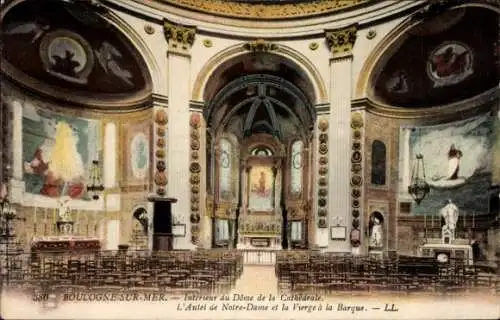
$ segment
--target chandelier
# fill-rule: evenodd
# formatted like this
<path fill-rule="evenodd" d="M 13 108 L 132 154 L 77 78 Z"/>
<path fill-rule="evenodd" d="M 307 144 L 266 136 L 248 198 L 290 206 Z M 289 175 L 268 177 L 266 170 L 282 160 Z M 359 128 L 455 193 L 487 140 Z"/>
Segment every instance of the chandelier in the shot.
<path fill-rule="evenodd" d="M 89 183 L 87 186 L 87 192 L 91 193 L 92 195 L 92 199 L 97 200 L 99 199 L 99 194 L 104 191 L 104 186 L 102 182 L 102 179 L 101 170 L 99 166 L 99 161 L 97 160 L 93 160 L 91 166 L 90 170 Z"/>
<path fill-rule="evenodd" d="M 425 180 L 425 171 L 423 155 L 419 153 L 416 156 L 416 160 L 413 167 L 412 173 L 411 182 L 410 186 L 408 186 L 408 190 L 409 194 L 413 197 L 418 206 L 430 191 L 430 186 Z"/>

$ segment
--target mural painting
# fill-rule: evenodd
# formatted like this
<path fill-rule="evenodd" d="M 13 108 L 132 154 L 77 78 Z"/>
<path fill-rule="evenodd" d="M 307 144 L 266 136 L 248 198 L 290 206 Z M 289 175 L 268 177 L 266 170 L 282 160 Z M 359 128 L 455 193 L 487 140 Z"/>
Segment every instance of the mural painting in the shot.
<path fill-rule="evenodd" d="M 481 116 L 469 120 L 434 126 L 420 127 L 413 129 L 409 141 L 410 145 L 411 159 L 415 159 L 416 155 L 420 153 L 424 156 L 426 180 L 431 187 L 430 193 L 420 205 L 413 208 L 413 213 L 422 214 L 438 215 L 441 208 L 451 200 L 455 203 L 464 214 L 475 214 L 488 212 L 488 189 L 491 183 L 492 175 L 492 148 L 494 137 L 493 132 L 494 126 L 498 126 L 498 119 L 488 116 Z"/>
<path fill-rule="evenodd" d="M 274 187 L 274 176 L 273 171 L 270 167 L 264 166 L 256 166 L 251 169 L 249 176 L 249 210 L 263 211 L 272 210 L 274 205 L 274 195 L 273 191 Z"/>
<path fill-rule="evenodd" d="M 137 92 L 145 88 L 147 81 L 141 71 L 142 61 L 130 49 L 121 35 L 113 31 L 108 22 L 97 15 L 92 14 L 83 6 L 77 3 L 63 2 L 46 2 L 42 3 L 31 1 L 10 11 L 3 21 L 3 26 L 5 31 L 2 35 L 3 47 L 2 57 L 16 69 L 48 85 L 75 89 L 81 91 L 91 91 L 95 94 L 104 93 L 130 93 Z"/>
<path fill-rule="evenodd" d="M 130 159 L 133 176 L 137 179 L 143 179 L 147 178 L 148 174 L 149 164 L 149 142 L 146 134 L 142 133 L 137 133 L 133 138 L 130 143 L 130 148 L 131 152 L 130 155 Z"/>
<path fill-rule="evenodd" d="M 25 189 L 27 193 L 37 194 L 49 197 L 57 197 L 68 196 L 74 199 L 87 199 L 85 184 L 87 176 L 87 164 L 92 160 L 90 153 L 98 150 L 96 139 L 98 128 L 97 123 L 83 119 L 64 116 L 30 106 L 25 106 L 23 116 L 23 149 Z"/>

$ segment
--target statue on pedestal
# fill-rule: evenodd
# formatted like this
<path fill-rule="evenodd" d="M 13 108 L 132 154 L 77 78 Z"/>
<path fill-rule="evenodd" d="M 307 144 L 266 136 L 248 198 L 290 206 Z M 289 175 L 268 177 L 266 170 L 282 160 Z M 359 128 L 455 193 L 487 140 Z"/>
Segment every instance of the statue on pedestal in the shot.
<path fill-rule="evenodd" d="M 72 234 L 73 230 L 73 223 L 71 215 L 71 210 L 69 205 L 70 197 L 66 196 L 63 196 L 58 202 L 58 217 L 57 226 L 60 233 L 64 235 L 68 235 Z"/>
<path fill-rule="evenodd" d="M 449 199 L 446 205 L 441 209 L 440 214 L 444 220 L 444 224 L 442 227 L 442 236 L 444 240 L 445 236 L 450 237 L 453 239 L 455 238 L 455 231 L 458 219 L 459 214 L 459 210 L 457 206 L 453 203 L 451 199 Z"/>

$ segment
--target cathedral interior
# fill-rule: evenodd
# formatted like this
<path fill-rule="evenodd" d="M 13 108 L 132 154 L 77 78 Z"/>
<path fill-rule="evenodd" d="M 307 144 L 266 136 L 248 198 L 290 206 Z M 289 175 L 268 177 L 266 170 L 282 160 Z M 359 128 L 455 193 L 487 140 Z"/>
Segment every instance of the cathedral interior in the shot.
<path fill-rule="evenodd" d="M 492 1 L 387 1 L 353 0 L 338 1 L 162 0 L 146 1 L 134 0 L 14 0 L 1 2 L 1 142 L 2 251 L 15 249 L 22 253 L 59 251 L 86 254 L 91 250 L 131 253 L 166 251 L 187 255 L 197 252 L 263 257 L 269 254 L 272 264 L 302 252 L 351 257 L 430 257 L 440 259 L 463 259 L 498 268 L 500 256 L 500 208 L 499 3 Z"/>

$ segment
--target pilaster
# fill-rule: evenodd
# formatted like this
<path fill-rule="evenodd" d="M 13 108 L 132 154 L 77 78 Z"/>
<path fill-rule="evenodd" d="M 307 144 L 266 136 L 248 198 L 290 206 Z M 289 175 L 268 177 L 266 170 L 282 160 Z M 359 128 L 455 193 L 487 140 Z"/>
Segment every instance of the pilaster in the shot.
<path fill-rule="evenodd" d="M 167 114 L 169 119 L 168 134 L 169 142 L 166 147 L 167 151 L 167 159 L 168 184 L 166 188 L 168 196 L 178 199 L 178 203 L 173 209 L 173 218 L 176 223 L 190 225 L 191 201 L 191 173 L 190 169 L 191 159 L 190 137 L 191 133 L 190 118 L 190 80 L 189 73 L 191 60 L 190 55 L 190 50 L 195 38 L 196 28 L 182 25 L 164 19 L 164 34 L 168 44 L 167 60 L 168 72 L 168 87 L 169 97 Z M 193 249 L 192 228 L 186 228 L 185 237 L 174 237 L 174 249 Z"/>
<path fill-rule="evenodd" d="M 23 105 L 17 100 L 13 99 L 7 106 L 11 108 L 12 114 L 12 150 L 15 150 L 12 153 L 12 173 L 9 192 L 11 203 L 18 203 L 22 202 L 23 195 L 24 191 L 23 170 L 24 163 L 22 149 L 23 151 L 23 138 L 22 140 L 23 132 L 22 121 L 23 115 Z"/>
<path fill-rule="evenodd" d="M 330 66 L 330 103 L 328 153 L 330 160 L 328 168 L 328 226 L 345 226 L 347 230 L 357 230 L 356 234 L 360 235 L 359 229 L 351 225 L 351 185 L 351 163 L 350 159 L 351 151 L 351 108 L 352 50 L 356 40 L 357 25 L 334 30 L 327 30 L 325 34 L 331 53 Z M 328 251 L 349 252 L 357 243 L 350 241 L 349 236 L 344 239 L 329 239 Z"/>

